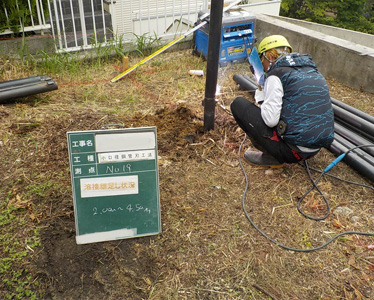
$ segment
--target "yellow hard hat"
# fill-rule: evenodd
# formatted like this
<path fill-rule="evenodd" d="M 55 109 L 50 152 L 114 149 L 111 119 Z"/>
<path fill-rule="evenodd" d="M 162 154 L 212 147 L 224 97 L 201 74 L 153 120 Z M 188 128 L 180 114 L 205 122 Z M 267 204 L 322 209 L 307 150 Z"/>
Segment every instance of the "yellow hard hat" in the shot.
<path fill-rule="evenodd" d="M 281 47 L 289 47 L 292 53 L 292 48 L 285 37 L 281 35 L 270 35 L 272 36 L 265 37 L 261 42 L 259 45 L 258 50 L 259 55 L 271 49 Z"/>

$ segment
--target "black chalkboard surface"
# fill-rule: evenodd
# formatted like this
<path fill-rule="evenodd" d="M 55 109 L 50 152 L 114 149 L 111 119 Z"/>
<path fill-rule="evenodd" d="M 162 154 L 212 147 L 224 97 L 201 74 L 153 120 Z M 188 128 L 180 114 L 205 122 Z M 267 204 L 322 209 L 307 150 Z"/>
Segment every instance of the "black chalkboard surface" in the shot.
<path fill-rule="evenodd" d="M 77 244 L 82 244 L 129 238 L 161 233 L 161 226 L 159 192 L 157 152 L 157 136 L 156 127 L 142 127 L 138 128 L 67 132 L 71 176 L 73 192 Z"/>

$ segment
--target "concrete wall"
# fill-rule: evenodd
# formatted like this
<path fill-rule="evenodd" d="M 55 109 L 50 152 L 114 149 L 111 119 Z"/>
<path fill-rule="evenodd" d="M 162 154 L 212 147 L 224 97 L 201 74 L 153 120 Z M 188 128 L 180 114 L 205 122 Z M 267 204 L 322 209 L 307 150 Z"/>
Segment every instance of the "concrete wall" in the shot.
<path fill-rule="evenodd" d="M 260 14 L 256 14 L 256 36 L 260 42 L 266 36 L 274 34 L 280 34 L 285 36 L 293 47 L 295 52 L 311 54 L 317 65 L 321 73 L 326 77 L 331 77 L 344 84 L 370 92 L 374 92 L 374 49 L 360 44 L 310 29 L 303 26 L 296 25 L 276 17 Z"/>
<path fill-rule="evenodd" d="M 6 39 L 0 40 L 0 55 L 8 56 L 8 55 L 12 56 L 29 55 L 27 54 L 35 55 L 43 51 L 47 53 L 55 53 L 55 45 L 52 36 L 46 35 L 44 36 L 35 36 L 26 37 L 24 41 L 22 38 L 15 38 L 4 40 Z"/>

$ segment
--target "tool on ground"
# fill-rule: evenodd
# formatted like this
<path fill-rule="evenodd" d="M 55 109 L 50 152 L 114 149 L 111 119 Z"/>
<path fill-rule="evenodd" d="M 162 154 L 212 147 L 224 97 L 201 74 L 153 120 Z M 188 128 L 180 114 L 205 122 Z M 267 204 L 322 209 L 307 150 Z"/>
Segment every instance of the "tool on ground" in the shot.
<path fill-rule="evenodd" d="M 191 75 L 204 76 L 204 71 L 202 70 L 190 70 L 188 73 Z"/>
<path fill-rule="evenodd" d="M 138 67 L 143 64 L 160 54 L 172 46 L 180 41 L 200 28 L 207 24 L 207 21 L 203 21 L 189 31 L 175 39 L 152 54 L 142 60 L 128 69 L 124 72 L 118 75 L 111 80 L 111 82 L 115 82 L 119 80 L 133 71 Z M 223 13 L 224 12 L 230 9 L 236 5 L 241 2 L 241 0 L 237 0 L 232 3 L 223 9 Z M 203 15 L 202 14 L 201 19 L 206 19 L 210 14 L 211 13 L 207 13 Z"/>

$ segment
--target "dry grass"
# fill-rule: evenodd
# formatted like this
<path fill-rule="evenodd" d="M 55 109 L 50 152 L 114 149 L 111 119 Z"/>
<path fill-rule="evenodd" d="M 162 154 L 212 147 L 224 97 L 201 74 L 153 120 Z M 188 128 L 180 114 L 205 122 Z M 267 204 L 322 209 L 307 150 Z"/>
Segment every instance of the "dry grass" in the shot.
<path fill-rule="evenodd" d="M 322 250 L 309 253 L 287 251 L 268 241 L 253 228 L 243 213 L 242 200 L 245 182 L 238 163 L 238 150 L 244 136 L 229 113 L 229 104 L 237 95 L 251 97 L 246 91 L 239 91 L 232 79 L 233 74 L 248 72 L 246 64 L 235 65 L 220 69 L 219 80 L 222 90 L 216 112 L 215 130 L 203 133 L 203 101 L 206 77 L 188 76 L 189 69 L 205 69 L 205 62 L 190 54 L 190 49 L 163 54 L 115 84 L 109 82 L 120 70 L 120 63 L 113 62 L 77 73 L 73 79 L 66 74 L 47 74 L 58 80 L 59 90 L 0 106 L 0 152 L 3 181 L 0 191 L 2 201 L 1 208 L 9 222 L 4 222 L 1 233 L 3 237 L 13 237 L 11 241 L 1 244 L 3 265 L 11 255 L 5 248 L 10 246 L 17 253 L 27 250 L 21 258 L 12 260 L 11 268 L 22 271 L 17 277 L 8 269 L 3 272 L 0 297 L 20 295 L 24 298 L 57 299 L 242 299 L 304 300 L 374 299 L 374 251 L 367 248 L 374 243 L 373 238 L 354 235 L 340 238 Z M 161 207 L 163 233 L 157 236 L 85 245 L 76 245 L 66 137 L 66 132 L 99 129 L 106 124 L 120 124 L 125 127 L 157 126 L 158 137 Z M 372 231 L 374 223 L 373 190 L 353 185 L 328 177 L 321 180 L 319 186 L 326 195 L 331 207 L 331 214 L 325 221 L 317 222 L 306 219 L 296 211 L 296 202 L 311 186 L 305 170 L 300 165 L 288 165 L 281 169 L 272 170 L 244 165 L 249 181 L 245 206 L 254 222 L 273 239 L 294 248 L 305 248 L 318 246 L 342 231 Z M 361 92 L 329 80 L 332 96 L 373 114 L 373 95 Z M 301 206 L 311 214 L 320 215 L 326 212 L 318 195 L 312 192 Z M 342 162 L 330 172 L 345 179 L 371 184 Z M 33 69 L 27 74 L 16 63 L 8 62 L 0 80 L 16 79 L 37 71 Z M 335 158 L 328 150 L 324 150 L 309 162 L 311 167 L 321 170 Z M 352 223 L 352 218 L 334 214 L 338 206 L 348 206 L 359 220 Z M 22 292 L 15 291 L 20 281 L 24 282 Z M 30 238 L 41 242 L 31 247 Z M 132 65 L 137 59 L 131 58 Z"/>

